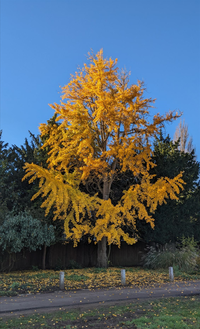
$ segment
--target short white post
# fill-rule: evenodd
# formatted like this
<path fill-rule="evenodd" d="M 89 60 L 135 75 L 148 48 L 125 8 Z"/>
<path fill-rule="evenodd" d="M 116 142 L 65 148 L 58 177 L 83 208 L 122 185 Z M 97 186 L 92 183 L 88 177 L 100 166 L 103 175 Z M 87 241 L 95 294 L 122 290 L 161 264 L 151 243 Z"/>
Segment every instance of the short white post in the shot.
<path fill-rule="evenodd" d="M 60 273 L 60 277 L 59 286 L 61 290 L 64 290 L 64 273 L 62 270 Z"/>
<path fill-rule="evenodd" d="M 122 285 L 125 285 L 126 284 L 126 280 L 125 269 L 121 269 L 121 281 Z"/>
<path fill-rule="evenodd" d="M 173 267 L 169 267 L 169 277 L 170 281 L 174 281 L 174 278 Z"/>

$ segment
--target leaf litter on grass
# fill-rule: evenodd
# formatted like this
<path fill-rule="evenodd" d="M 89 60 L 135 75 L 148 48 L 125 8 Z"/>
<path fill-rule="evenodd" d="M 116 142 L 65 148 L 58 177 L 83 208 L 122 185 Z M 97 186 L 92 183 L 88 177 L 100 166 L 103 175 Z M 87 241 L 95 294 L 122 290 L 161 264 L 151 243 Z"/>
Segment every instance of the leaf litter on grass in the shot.
<path fill-rule="evenodd" d="M 59 275 L 60 271 L 47 270 L 41 271 L 28 271 L 5 273 L 0 273 L 0 296 L 28 293 L 53 292 L 59 289 Z M 105 269 L 88 268 L 82 269 L 73 269 L 65 270 L 65 289 L 69 290 L 88 289 L 97 289 L 106 288 L 121 287 L 121 268 L 111 268 Z M 140 288 L 148 286 L 152 287 L 164 283 L 169 282 L 169 274 L 165 271 L 147 270 L 140 268 L 126 268 L 126 285 L 130 287 Z M 175 277 L 175 282 L 184 281 L 187 279 L 193 279 L 193 276 L 186 276 L 184 273 L 184 277 L 180 276 Z"/>

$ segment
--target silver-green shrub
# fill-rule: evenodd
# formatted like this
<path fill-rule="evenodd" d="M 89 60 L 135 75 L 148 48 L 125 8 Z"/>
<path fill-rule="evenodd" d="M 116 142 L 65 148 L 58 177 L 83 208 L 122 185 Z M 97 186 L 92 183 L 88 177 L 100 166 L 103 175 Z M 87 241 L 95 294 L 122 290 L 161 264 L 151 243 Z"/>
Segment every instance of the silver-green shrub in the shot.
<path fill-rule="evenodd" d="M 177 246 L 169 244 L 159 248 L 153 247 L 154 246 L 149 247 L 148 252 L 142 258 L 143 266 L 152 269 L 164 269 L 172 266 L 178 268 L 180 271 L 189 272 L 193 271 L 197 269 L 197 262 L 199 255 L 197 244 L 193 238 L 182 238 L 181 243 Z"/>

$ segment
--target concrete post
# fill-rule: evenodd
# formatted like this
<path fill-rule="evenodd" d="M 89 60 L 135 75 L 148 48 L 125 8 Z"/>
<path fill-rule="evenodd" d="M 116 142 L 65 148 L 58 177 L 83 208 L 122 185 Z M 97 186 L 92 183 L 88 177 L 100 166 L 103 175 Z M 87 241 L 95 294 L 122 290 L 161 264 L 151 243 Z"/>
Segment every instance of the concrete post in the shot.
<path fill-rule="evenodd" d="M 59 286 L 61 290 L 64 290 L 64 273 L 62 270 L 60 273 L 60 277 Z"/>
<path fill-rule="evenodd" d="M 173 267 L 169 267 L 169 277 L 170 281 L 174 281 L 174 278 Z"/>
<path fill-rule="evenodd" d="M 126 280 L 125 269 L 121 269 L 121 281 L 122 285 L 125 285 L 126 284 Z"/>

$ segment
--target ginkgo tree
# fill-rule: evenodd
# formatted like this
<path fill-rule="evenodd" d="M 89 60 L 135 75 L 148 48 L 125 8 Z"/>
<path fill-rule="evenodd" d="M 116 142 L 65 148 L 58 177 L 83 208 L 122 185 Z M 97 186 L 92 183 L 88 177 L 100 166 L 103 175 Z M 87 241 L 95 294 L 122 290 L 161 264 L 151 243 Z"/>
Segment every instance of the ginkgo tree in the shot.
<path fill-rule="evenodd" d="M 144 83 L 139 81 L 136 85 L 129 83 L 129 74 L 118 69 L 117 60 L 105 59 L 101 49 L 96 55 L 88 54 L 89 65 L 85 64 L 83 68 L 78 70 L 67 85 L 62 88 L 61 104 L 51 105 L 57 115 L 58 125 L 40 124 L 41 135 L 49 136 L 43 147 L 49 147 L 48 168 L 46 169 L 34 164 L 25 164 L 26 174 L 24 178 L 29 178 L 30 183 L 39 177 L 40 183 L 39 190 L 34 197 L 41 195 L 44 199 L 42 206 L 46 208 L 46 214 L 53 206 L 55 218 L 63 218 L 66 236 L 74 241 L 75 247 L 84 234 L 98 243 L 97 267 L 107 267 L 107 244 L 116 244 L 120 247 L 122 239 L 129 244 L 134 244 L 138 240 L 134 234 L 136 218 L 149 222 L 153 229 L 154 223 L 153 215 L 158 204 L 162 204 L 168 198 L 177 199 L 180 191 L 183 187 L 182 172 L 172 179 L 162 177 L 155 181 L 154 177 L 149 174 L 149 170 L 155 165 L 152 161 L 152 141 L 166 122 L 170 122 L 179 117 L 178 113 L 170 112 L 163 116 L 156 114 L 152 116 L 149 110 L 153 108 L 153 99 L 144 97 Z M 117 204 L 113 204 L 110 197 L 113 181 L 124 172 L 130 172 L 135 178 L 134 182 L 123 194 Z M 80 184 L 94 184 L 98 193 L 94 194 L 81 191 Z"/>

